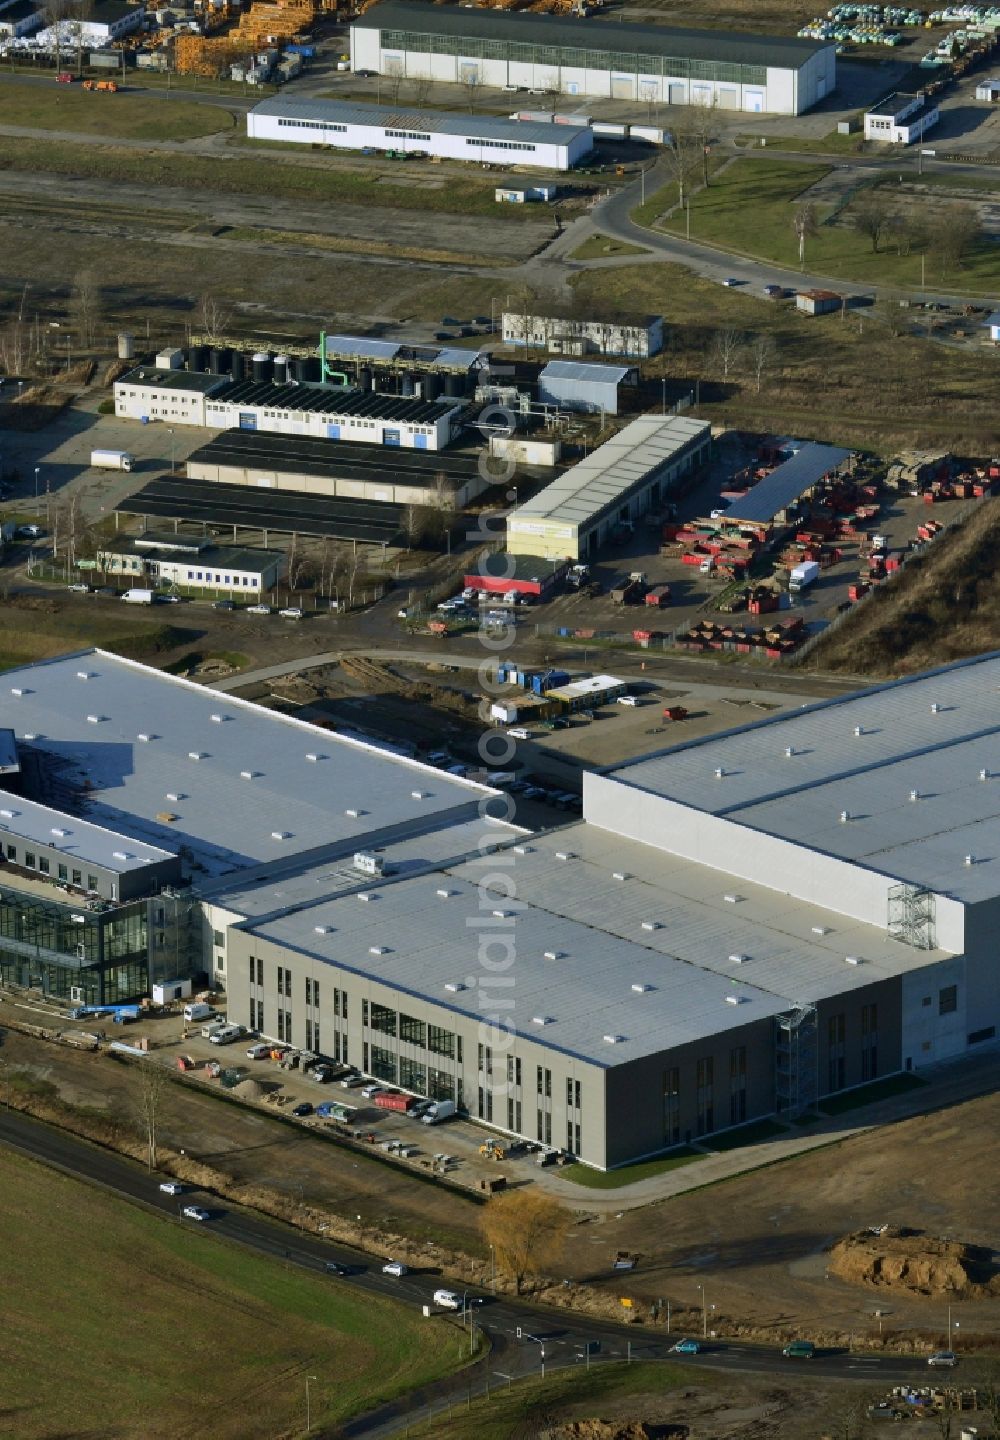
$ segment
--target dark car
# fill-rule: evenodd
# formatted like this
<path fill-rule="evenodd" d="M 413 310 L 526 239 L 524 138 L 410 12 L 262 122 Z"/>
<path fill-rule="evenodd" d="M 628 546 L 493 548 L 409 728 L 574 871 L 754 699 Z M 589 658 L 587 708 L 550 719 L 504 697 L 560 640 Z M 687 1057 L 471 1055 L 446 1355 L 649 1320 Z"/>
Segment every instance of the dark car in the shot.
<path fill-rule="evenodd" d="M 434 338 L 436 341 L 443 342 L 447 342 L 452 341 L 455 337 L 450 332 L 440 331 L 435 333 Z"/>
<path fill-rule="evenodd" d="M 376 72 L 370 69 L 360 69 L 353 72 L 357 78 L 363 78 L 367 79 L 376 77 Z"/>
<path fill-rule="evenodd" d="M 312 1114 L 314 1109 L 313 1105 L 309 1102 L 302 1102 L 294 1107 L 291 1113 L 295 1116 L 300 1118 L 308 1116 Z"/>
<path fill-rule="evenodd" d="M 325 1264 L 325 1271 L 329 1274 L 339 1276 L 346 1276 L 348 1273 L 347 1267 L 335 1261 L 327 1261 Z"/>
<path fill-rule="evenodd" d="M 449 316 L 444 316 L 440 323 L 445 326 L 456 327 L 460 326 L 463 322 Z"/>
<path fill-rule="evenodd" d="M 94 595 L 117 598 L 119 593 L 114 587 L 108 586 L 104 586 L 95 588 Z"/>
<path fill-rule="evenodd" d="M 236 607 L 235 601 L 224 599 L 213 602 L 213 609 L 223 611 L 234 611 Z"/>

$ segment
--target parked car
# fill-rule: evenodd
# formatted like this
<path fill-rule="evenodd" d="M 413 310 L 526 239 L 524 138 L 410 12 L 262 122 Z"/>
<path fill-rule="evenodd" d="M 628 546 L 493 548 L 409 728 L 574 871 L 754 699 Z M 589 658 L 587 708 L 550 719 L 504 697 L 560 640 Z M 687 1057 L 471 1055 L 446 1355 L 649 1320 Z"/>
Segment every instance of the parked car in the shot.
<path fill-rule="evenodd" d="M 68 591 L 79 593 L 90 593 L 90 588 L 89 584 L 82 582 L 76 582 L 78 583 L 73 583 L 68 586 Z"/>
<path fill-rule="evenodd" d="M 446 1289 L 439 1289 L 434 1292 L 433 1303 L 447 1310 L 458 1311 L 463 1309 L 463 1297 L 457 1293 Z"/>
<path fill-rule="evenodd" d="M 300 1118 L 306 1117 L 312 1114 L 314 1107 L 310 1102 L 302 1102 L 293 1108 L 292 1115 Z"/>
<path fill-rule="evenodd" d="M 251 1060 L 265 1059 L 270 1055 L 272 1047 L 269 1043 L 260 1042 L 252 1045 L 247 1049 L 246 1054 L 247 1058 Z"/>
<path fill-rule="evenodd" d="M 177 604 L 182 603 L 183 597 L 173 593 L 166 593 L 160 595 L 158 598 L 165 603 Z"/>
<path fill-rule="evenodd" d="M 795 1340 L 782 1349 L 782 1355 L 787 1358 L 812 1359 L 815 1355 L 815 1347 L 813 1342 L 805 1340 Z"/>
<path fill-rule="evenodd" d="M 182 1194 L 185 1188 L 182 1183 L 172 1180 L 166 1180 L 159 1183 L 159 1190 L 164 1193 L 172 1196 L 176 1196 Z"/>
<path fill-rule="evenodd" d="M 384 1087 L 378 1083 L 372 1083 L 364 1086 L 362 1093 L 363 1098 L 371 1099 L 380 1093 Z"/>
<path fill-rule="evenodd" d="M 288 618 L 296 620 L 300 620 L 304 618 L 304 612 L 301 607 L 292 606 L 283 608 L 279 611 L 279 615 L 284 618 Z"/>
<path fill-rule="evenodd" d="M 449 316 L 444 316 L 440 323 L 445 326 L 454 327 L 459 327 L 462 323 L 461 321 Z"/>
<path fill-rule="evenodd" d="M 954 1368 L 958 1362 L 958 1358 L 954 1352 L 950 1351 L 941 1351 L 931 1354 L 928 1358 L 927 1363 L 929 1367 L 936 1368 Z"/>
<path fill-rule="evenodd" d="M 402 1262 L 392 1260 L 385 1263 L 382 1268 L 382 1273 L 398 1278 L 408 1274 L 408 1267 Z"/>
<path fill-rule="evenodd" d="M 355 1089 L 363 1085 L 363 1081 L 361 1077 L 357 1075 L 350 1075 L 345 1077 L 339 1082 L 342 1088 L 349 1089 Z"/>
<path fill-rule="evenodd" d="M 247 608 L 247 613 L 257 615 L 271 615 L 273 612 L 273 607 L 268 604 L 261 603 Z"/>
<path fill-rule="evenodd" d="M 740 280 L 734 277 L 727 277 L 722 282 L 725 287 L 730 288 L 738 286 L 741 282 Z"/>
<path fill-rule="evenodd" d="M 699 1354 L 701 1350 L 701 1345 L 698 1340 L 690 1338 L 683 1338 L 674 1344 L 670 1349 L 675 1353 L 688 1355 Z"/>
<path fill-rule="evenodd" d="M 213 602 L 212 608 L 221 611 L 234 611 L 236 608 L 235 601 L 224 599 Z"/>
<path fill-rule="evenodd" d="M 635 696 L 631 695 L 621 695 L 616 698 L 616 704 L 633 708 L 637 707 L 639 702 Z"/>
<path fill-rule="evenodd" d="M 197 1205 L 188 1205 L 183 1208 L 182 1213 L 183 1217 L 191 1219 L 200 1222 L 204 1222 L 210 1220 L 210 1215 L 209 1211 Z"/>

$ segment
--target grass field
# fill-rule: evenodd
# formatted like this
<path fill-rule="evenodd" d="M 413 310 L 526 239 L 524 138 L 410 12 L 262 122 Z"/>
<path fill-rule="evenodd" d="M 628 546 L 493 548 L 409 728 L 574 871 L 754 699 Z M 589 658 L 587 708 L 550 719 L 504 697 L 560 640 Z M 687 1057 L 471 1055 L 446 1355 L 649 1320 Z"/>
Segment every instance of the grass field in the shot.
<path fill-rule="evenodd" d="M 221 107 L 176 100 L 160 100 L 140 95 L 85 92 L 80 85 L 62 86 L 53 83 L 51 89 L 33 85 L 3 86 L 0 90 L 0 124 L 47 130 L 62 130 L 109 139 L 154 140 L 185 140 L 233 128 L 233 116 Z"/>
<path fill-rule="evenodd" d="M 615 1189 L 683 1167 L 705 1157 L 699 1151 L 683 1149 L 664 1157 L 621 1167 L 612 1171 L 602 1172 L 580 1164 L 573 1164 L 562 1170 L 561 1176 L 585 1188 L 596 1189 Z"/>
<path fill-rule="evenodd" d="M 649 365 L 649 374 L 700 386 L 700 413 L 716 422 L 777 433 L 806 433 L 815 438 L 890 454 L 903 445 L 940 445 L 963 454 L 993 454 L 1000 441 L 1000 369 L 990 356 L 937 345 L 915 337 L 892 334 L 881 309 L 817 318 L 803 317 L 790 303 L 770 304 L 694 277 L 676 265 L 648 263 L 589 271 L 572 278 L 573 292 L 583 300 L 620 306 L 626 313 L 658 313 L 666 316 L 664 353 Z M 762 335 L 772 338 L 775 354 L 757 392 L 748 349 L 738 356 L 727 381 L 713 347 L 718 331 L 732 329 L 750 342 Z"/>
<path fill-rule="evenodd" d="M 312 1385 L 312 1423 L 328 1426 L 456 1367 L 462 1337 L 396 1304 L 234 1247 L 190 1226 L 162 1219 L 5 1151 L 0 1152 L 0 1280 L 5 1298 L 4 1353 L 0 1430 L 21 1440 L 100 1434 L 122 1440 L 157 1440 L 202 1432 L 221 1440 L 304 1433 L 306 1375 L 318 1377 Z"/>
<path fill-rule="evenodd" d="M 570 260 L 583 261 L 634 255 L 644 253 L 641 247 L 622 242 L 601 234 L 597 234 L 589 237 L 569 255 Z"/>
<path fill-rule="evenodd" d="M 709 187 L 694 194 L 690 204 L 690 235 L 693 240 L 704 241 L 734 252 L 769 260 L 795 271 L 798 267 L 798 242 L 793 226 L 794 216 L 804 193 L 831 173 L 827 165 L 799 163 L 790 160 L 740 159 L 720 172 Z M 824 224 L 834 205 L 816 202 L 817 233 L 805 241 L 806 268 L 813 273 L 900 288 L 921 288 L 923 259 L 925 282 L 972 294 L 993 293 L 1000 282 L 1000 258 L 985 234 L 970 250 L 960 267 L 947 274 L 935 273 L 934 260 L 913 243 L 906 254 L 884 243 L 876 252 L 868 236 L 851 226 L 849 205 L 838 224 Z M 676 214 L 660 226 L 675 234 L 686 234 L 686 218 Z M 912 206 L 912 199 L 900 190 L 899 205 L 904 212 Z M 880 194 L 891 187 L 886 179 L 879 186 Z"/>
<path fill-rule="evenodd" d="M 132 613 L 123 616 L 122 611 L 135 609 L 109 599 L 93 597 L 92 608 L 55 601 L 14 600 L 0 607 L 0 670 L 6 669 L 82 648 L 97 646 L 137 659 L 146 659 L 171 650 L 195 637 L 195 633 L 167 624 L 141 619 Z"/>
<path fill-rule="evenodd" d="M 824 1100 L 818 1106 L 819 1110 L 828 1115 L 837 1115 L 902 1094 L 921 1088 L 927 1083 L 922 1079 L 912 1074 L 902 1074 L 888 1077 Z"/>

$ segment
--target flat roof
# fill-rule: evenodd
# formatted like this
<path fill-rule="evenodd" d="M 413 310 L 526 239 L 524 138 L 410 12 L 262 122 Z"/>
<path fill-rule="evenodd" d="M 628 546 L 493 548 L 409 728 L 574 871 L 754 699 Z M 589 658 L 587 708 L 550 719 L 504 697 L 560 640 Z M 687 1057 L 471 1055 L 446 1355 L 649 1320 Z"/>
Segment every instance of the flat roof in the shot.
<path fill-rule="evenodd" d="M 224 387 L 211 396 L 211 405 L 233 405 L 358 418 L 380 419 L 427 425 L 438 423 L 447 412 L 447 406 L 454 408 L 463 402 L 452 397 L 440 402 L 428 402 L 411 397 L 392 396 L 354 388 L 300 384 L 277 385 L 244 380 L 225 382 Z"/>
<path fill-rule="evenodd" d="M 508 13 L 462 6 L 436 6 L 416 0 L 384 0 L 368 9 L 357 24 L 361 29 L 400 30 L 435 36 L 481 38 L 485 41 L 564 46 L 587 50 L 772 66 L 800 66 L 819 51 L 831 48 L 832 42 L 818 42 L 787 36 L 768 36 L 722 30 L 701 30 L 629 23 L 625 24 L 525 13 Z"/>
<path fill-rule="evenodd" d="M 364 838 L 378 832 L 413 832 L 461 818 L 491 791 L 486 787 L 237 698 L 96 649 L 8 671 L 4 682 L 23 691 L 12 703 L 19 744 L 56 768 L 63 792 L 75 795 L 79 813 L 94 824 L 130 834 L 135 845 L 187 847 L 196 878 L 282 861 L 293 855 L 345 846 L 364 848 Z M 167 824 L 156 817 L 167 810 L 178 817 Z"/>
<path fill-rule="evenodd" d="M 0 791 L 0 835 L 14 835 L 41 846 L 49 847 L 65 855 L 67 861 L 94 864 L 114 874 L 128 873 L 175 858 L 177 851 L 159 847 L 34 801 Z"/>
<path fill-rule="evenodd" d="M 484 352 L 478 349 L 433 345 L 424 345 L 345 335 L 327 335 L 326 340 L 327 357 L 364 360 L 370 360 L 375 363 L 410 362 L 422 368 L 468 371 L 476 366 Z"/>
<path fill-rule="evenodd" d="M 403 505 L 387 502 L 325 497 L 264 487 L 236 485 L 205 480 L 180 480 L 163 477 L 149 481 L 141 490 L 119 501 L 115 508 L 119 513 L 221 526 L 235 526 L 284 534 L 293 533 L 391 546 L 403 543 Z"/>
<path fill-rule="evenodd" d="M 547 698 L 556 698 L 567 701 L 605 694 L 614 688 L 623 688 L 626 682 L 610 675 L 599 675 L 579 679 L 545 692 Z"/>
<path fill-rule="evenodd" d="M 671 462 L 687 447 L 711 435 L 710 423 L 683 416 L 646 415 L 632 421 L 615 435 L 512 512 L 507 524 L 521 520 L 545 520 L 579 526 L 585 524 Z"/>
<path fill-rule="evenodd" d="M 692 807 L 968 902 L 1000 896 L 1000 651 L 842 697 L 819 702 L 719 735 L 692 741 L 615 769 L 615 779 Z M 838 819 L 845 810 L 851 818 L 845 824 Z"/>
<path fill-rule="evenodd" d="M 482 556 L 476 569 L 465 573 L 466 584 L 474 585 L 477 580 L 489 579 L 514 580 L 545 583 L 554 572 L 563 569 L 563 565 L 543 557 L 527 555 L 511 555 L 502 551 L 496 552 L 490 551 Z"/>
<path fill-rule="evenodd" d="M 362 887 L 370 902 L 345 894 L 249 925 L 252 933 L 469 1018 L 486 1018 L 497 1006 L 487 981 L 470 980 L 476 950 L 469 930 L 482 924 L 483 896 L 496 896 L 495 921 L 510 920 L 515 940 L 503 1018 L 524 1038 L 607 1068 L 780 1015 L 796 1007 L 925 967 L 946 956 L 888 940 L 883 931 L 741 880 L 739 914 L 725 901 L 726 875 L 582 823 L 547 834 L 522 836 L 509 843 L 517 884 L 517 908 L 509 903 L 510 867 L 476 857 L 449 863 L 437 874 L 385 880 Z M 812 927 L 826 920 L 826 935 L 816 936 Z"/>
<path fill-rule="evenodd" d="M 882 115 L 895 116 L 922 98 L 913 93 L 901 92 L 891 92 L 869 109 L 866 113 L 872 115 Z"/>
<path fill-rule="evenodd" d="M 226 376 L 176 369 L 160 369 L 148 366 L 141 366 L 125 373 L 114 382 L 117 387 L 131 385 L 162 389 L 186 390 L 207 394 L 227 383 Z"/>
<path fill-rule="evenodd" d="M 626 378 L 636 367 L 628 365 L 614 365 L 566 360 L 554 360 L 547 363 L 541 371 L 539 379 L 563 379 L 580 382 L 588 382 L 607 385 L 623 383 Z"/>
<path fill-rule="evenodd" d="M 309 121 L 321 121 L 394 130 L 454 135 L 462 137 L 504 140 L 515 139 L 535 143 L 568 146 L 578 137 L 591 135 L 587 126 L 512 121 L 501 117 L 473 114 L 464 115 L 443 111 L 428 111 L 391 106 L 360 104 L 349 101 L 276 97 L 254 106 L 251 114 Z"/>
<path fill-rule="evenodd" d="M 0 29 L 8 23 L 18 22 L 34 15 L 41 21 L 45 18 L 43 12 L 32 0 L 13 0 L 13 2 L 0 8 Z"/>
<path fill-rule="evenodd" d="M 726 513 L 726 520 L 737 520 L 753 523 L 768 523 L 850 458 L 852 453 L 849 449 L 812 442 L 805 445 L 754 486 L 744 497 L 733 501 Z"/>
<path fill-rule="evenodd" d="M 479 454 L 419 450 L 414 447 L 387 448 L 362 442 L 342 441 L 258 431 L 245 431 L 233 428 L 220 433 L 191 453 L 187 462 L 270 470 L 282 473 L 390 484 L 395 483 L 430 484 L 440 477 L 449 488 L 458 489 L 480 474 Z M 497 481 L 503 480 L 505 462 L 497 460 Z"/>
<path fill-rule="evenodd" d="M 146 535 L 117 537 L 99 548 L 102 553 L 128 554 L 175 562 L 227 568 L 244 572 L 262 574 L 285 558 L 282 551 L 252 547 L 197 545 L 185 548 L 182 537 L 173 537 L 173 541 L 157 541 Z"/>

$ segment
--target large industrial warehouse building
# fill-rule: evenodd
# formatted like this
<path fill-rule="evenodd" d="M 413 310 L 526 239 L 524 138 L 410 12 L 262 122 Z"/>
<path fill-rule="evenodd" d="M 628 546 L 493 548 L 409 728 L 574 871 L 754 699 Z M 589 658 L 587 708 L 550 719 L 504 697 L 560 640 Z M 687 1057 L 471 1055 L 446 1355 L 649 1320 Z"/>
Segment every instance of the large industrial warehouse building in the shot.
<path fill-rule="evenodd" d="M 664 501 L 676 481 L 705 462 L 710 451 L 711 429 L 709 423 L 684 416 L 645 415 L 627 424 L 623 429 L 510 513 L 507 522 L 507 551 L 512 555 L 531 555 L 547 560 L 586 560 L 623 524 L 630 524 Z"/>
<path fill-rule="evenodd" d="M 1000 655 L 991 655 L 692 742 L 600 775 L 585 773 L 583 821 L 536 835 L 507 823 L 506 797 L 466 780 L 100 651 L 30 665 L 5 676 L 19 772 L 6 768 L 0 958 L 2 980 L 70 998 L 131 998 L 166 976 L 209 971 L 226 989 L 229 1016 L 266 1036 L 352 1063 L 374 1078 L 422 1095 L 454 1099 L 476 1120 L 608 1167 L 775 1113 L 795 1115 L 831 1093 L 995 1045 L 1000 1005 L 994 938 L 1000 918 Z"/>
<path fill-rule="evenodd" d="M 261 103 L 246 115 L 249 138 L 360 150 L 410 152 L 467 162 L 539 167 L 560 171 L 569 170 L 593 150 L 593 134 L 589 127 L 546 123 L 522 123 L 491 116 L 465 115 L 330 100 L 277 97 Z"/>
<path fill-rule="evenodd" d="M 471 7 L 440 7 L 414 0 L 384 0 L 368 9 L 350 30 L 352 68 L 392 76 L 499 88 L 519 87 L 582 97 L 605 97 L 642 103 L 715 105 L 726 110 L 792 115 L 803 113 L 831 93 L 836 84 L 835 45 L 794 38 L 611 23 L 564 17 L 506 13 Z"/>

